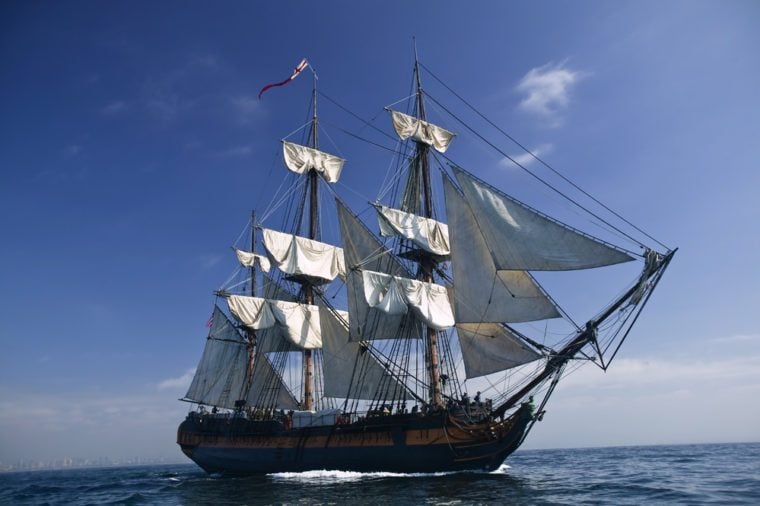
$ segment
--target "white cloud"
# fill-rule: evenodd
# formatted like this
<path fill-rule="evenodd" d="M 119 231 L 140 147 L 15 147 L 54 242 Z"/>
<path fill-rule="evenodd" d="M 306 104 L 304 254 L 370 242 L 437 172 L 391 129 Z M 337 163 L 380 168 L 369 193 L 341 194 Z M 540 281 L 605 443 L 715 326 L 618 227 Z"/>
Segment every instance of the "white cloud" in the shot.
<path fill-rule="evenodd" d="M 631 392 L 634 387 L 646 387 L 657 384 L 662 388 L 687 387 L 706 382 L 713 386 L 733 382 L 739 379 L 760 383 L 760 356 L 747 356 L 729 359 L 703 360 L 619 359 L 614 362 L 606 375 L 594 367 L 583 368 L 563 379 L 560 389 L 575 387 L 603 388 L 608 391 L 616 389 Z"/>
<path fill-rule="evenodd" d="M 595 367 L 587 365 L 564 377 L 547 406 L 547 415 L 527 441 L 527 447 L 564 447 L 740 441 L 760 441 L 760 404 L 751 401 L 760 397 L 760 354 L 734 358 L 709 360 L 649 359 L 617 359 L 606 373 Z"/>
<path fill-rule="evenodd" d="M 504 158 L 500 161 L 500 165 L 506 168 L 513 168 L 517 167 L 516 163 L 524 167 L 526 167 L 536 162 L 536 159 L 533 155 L 540 157 L 545 155 L 553 150 L 553 144 L 543 144 L 531 150 L 532 154 L 525 152 L 513 155 L 509 158 Z"/>
<path fill-rule="evenodd" d="M 160 381 L 157 385 L 157 390 L 165 390 L 169 389 L 176 390 L 183 390 L 188 388 L 190 384 L 195 373 L 195 368 L 191 368 L 193 369 L 188 369 L 185 373 L 178 377 L 170 378 Z"/>
<path fill-rule="evenodd" d="M 515 90 L 525 95 L 518 106 L 525 111 L 537 115 L 549 121 L 554 127 L 561 122 L 561 114 L 568 106 L 570 99 L 570 91 L 584 75 L 580 72 L 573 70 L 565 66 L 565 62 L 558 64 L 550 63 L 532 69 L 521 79 Z"/>
<path fill-rule="evenodd" d="M 137 390 L 127 393 L 96 391 L 49 395 L 0 389 L 0 461 L 11 462 L 19 459 L 38 460 L 52 460 L 66 458 L 131 457 L 154 458 L 167 458 L 179 461 L 185 461 L 175 442 L 177 427 L 187 413 L 187 404 L 179 401 L 175 390 L 157 391 L 154 384 L 147 390 Z"/>

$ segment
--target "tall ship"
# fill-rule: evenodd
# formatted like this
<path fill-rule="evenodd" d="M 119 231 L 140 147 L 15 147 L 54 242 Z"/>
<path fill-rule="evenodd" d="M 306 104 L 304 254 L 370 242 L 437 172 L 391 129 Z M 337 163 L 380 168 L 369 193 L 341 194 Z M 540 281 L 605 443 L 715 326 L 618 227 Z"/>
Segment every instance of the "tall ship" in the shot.
<path fill-rule="evenodd" d="M 183 453 L 209 473 L 244 474 L 319 470 L 425 472 L 497 469 L 522 443 L 542 417 L 560 379 L 589 361 L 605 371 L 617 354 L 675 253 L 570 181 L 530 151 L 525 152 L 553 178 L 552 182 L 492 139 L 515 140 L 415 59 L 410 96 L 386 108 L 388 124 L 381 128 L 318 91 L 315 73 L 309 108 L 310 121 L 282 141 L 283 183 L 267 206 L 257 208 L 234 248 L 236 272 L 215 294 L 215 302 L 203 353 L 184 399 L 192 405 L 176 436 Z M 376 199 L 357 210 L 351 209 L 339 183 L 346 160 L 319 145 L 323 137 L 317 102 L 340 108 L 359 124 L 359 133 L 348 132 L 353 140 L 366 141 L 379 154 L 377 172 L 387 167 L 386 179 L 378 185 Z M 562 219 L 484 181 L 488 171 L 457 159 L 455 144 L 465 137 L 496 153 L 495 163 L 510 162 L 516 171 L 501 171 L 500 181 L 517 172 L 543 190 L 536 202 L 545 202 L 548 194 L 573 220 Z M 423 88 L 423 81 L 435 83 L 490 132 L 484 135 L 452 107 Z M 428 121 L 428 108 L 435 111 L 442 121 Z M 589 315 L 587 300 L 602 297 Z M 308 66 L 304 59 L 289 81 Z"/>

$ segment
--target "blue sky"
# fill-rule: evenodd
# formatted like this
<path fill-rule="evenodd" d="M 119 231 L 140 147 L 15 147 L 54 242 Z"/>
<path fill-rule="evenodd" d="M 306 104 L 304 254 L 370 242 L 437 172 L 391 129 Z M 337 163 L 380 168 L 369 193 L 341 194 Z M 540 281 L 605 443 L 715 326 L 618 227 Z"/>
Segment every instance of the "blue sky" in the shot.
<path fill-rule="evenodd" d="M 244 226 L 251 209 L 276 189 L 279 140 L 306 121 L 310 84 L 307 77 L 255 99 L 261 85 L 284 78 L 301 57 L 308 57 L 319 73 L 321 90 L 368 119 L 409 93 L 415 35 L 424 64 L 555 167 L 666 244 L 682 248 L 614 368 L 605 376 L 590 367 L 568 378 L 556 395 L 545 420 L 530 437 L 527 447 L 760 440 L 760 350 L 758 249 L 759 244 L 760 78 L 760 4 L 750 1 L 700 2 L 493 2 L 376 2 L 227 2 L 219 6 L 196 2 L 5 2 L 0 9 L 0 284 L 3 288 L 0 326 L 0 461 L 85 456 L 178 456 L 173 434 L 187 407 L 176 401 L 200 355 L 213 291 L 235 267 L 229 248 Z M 322 100 L 324 127 L 349 161 L 339 192 L 361 204 L 357 194 L 372 199 L 388 164 L 387 156 L 358 145 L 337 130 L 346 117 Z M 499 157 L 464 143 L 453 155 L 479 166 L 480 174 L 504 189 L 525 180 Z"/>

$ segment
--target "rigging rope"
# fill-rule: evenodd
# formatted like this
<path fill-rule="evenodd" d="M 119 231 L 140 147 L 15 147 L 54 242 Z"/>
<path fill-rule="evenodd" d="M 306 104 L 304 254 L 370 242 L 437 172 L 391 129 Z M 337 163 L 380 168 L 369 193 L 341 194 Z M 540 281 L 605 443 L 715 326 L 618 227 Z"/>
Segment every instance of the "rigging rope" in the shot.
<path fill-rule="evenodd" d="M 645 245 L 631 236 L 594 213 L 542 178 L 506 153 L 497 146 L 476 131 L 461 119 L 426 92 L 425 95 L 442 108 L 468 130 L 503 156 L 522 169 L 531 176 L 562 197 L 615 230 L 639 246 L 645 249 Z M 451 160 L 444 155 L 441 155 L 448 160 Z M 636 256 L 642 256 L 641 254 Z"/>
<path fill-rule="evenodd" d="M 303 125 L 294 130 L 290 133 L 283 137 L 283 141 L 287 139 L 296 133 L 305 128 L 311 124 L 311 120 Z"/>
<path fill-rule="evenodd" d="M 423 64 L 419 63 L 433 78 L 474 112 L 498 131 L 555 174 L 573 187 L 625 223 L 666 249 L 670 251 L 670 248 L 647 233 L 629 221 L 581 188 L 568 178 L 555 169 L 502 129 L 479 111 L 466 100 L 447 85 Z M 531 175 L 533 175 L 530 171 L 510 157 L 506 155 L 509 159 Z M 427 96 L 450 113 L 447 109 L 440 104 L 432 97 L 426 93 Z M 626 234 L 624 235 L 638 244 L 643 246 L 642 244 Z M 584 209 L 593 216 L 600 218 L 589 211 Z M 546 183 L 548 187 L 552 187 Z"/>

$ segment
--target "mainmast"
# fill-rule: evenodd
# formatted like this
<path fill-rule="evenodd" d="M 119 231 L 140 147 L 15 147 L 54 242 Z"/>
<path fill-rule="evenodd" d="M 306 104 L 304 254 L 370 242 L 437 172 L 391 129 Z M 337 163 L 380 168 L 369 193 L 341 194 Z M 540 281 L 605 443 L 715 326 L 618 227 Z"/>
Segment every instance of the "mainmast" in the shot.
<path fill-rule="evenodd" d="M 318 195 L 318 175 L 315 169 L 311 168 L 308 173 L 309 183 L 309 239 L 313 240 L 317 238 Z M 304 381 L 302 409 L 307 410 L 311 410 L 313 406 L 312 379 L 313 375 L 312 368 L 312 351 L 306 348 L 303 352 L 303 363 Z M 318 145 L 317 89 L 316 73 L 313 76 L 313 112 L 310 135 L 311 139 L 311 147 L 316 150 Z M 313 283 L 307 278 L 303 286 L 304 297 L 307 304 L 314 304 Z"/>
<path fill-rule="evenodd" d="M 429 372 L 430 388 L 429 386 L 430 403 L 435 406 L 443 405 L 441 390 L 437 344 L 437 331 L 426 325 L 427 366 Z M 419 168 L 419 173 L 422 180 L 422 188 L 421 195 L 423 206 L 423 217 L 432 218 L 433 213 L 429 161 L 429 146 L 424 142 L 416 141 L 416 158 Z M 424 104 L 424 99 L 418 59 L 415 46 L 415 64 L 417 107 L 417 118 L 425 122 L 426 118 Z M 433 283 L 433 270 L 435 266 L 435 261 L 431 255 L 423 251 L 420 257 L 421 277 L 425 282 Z"/>

